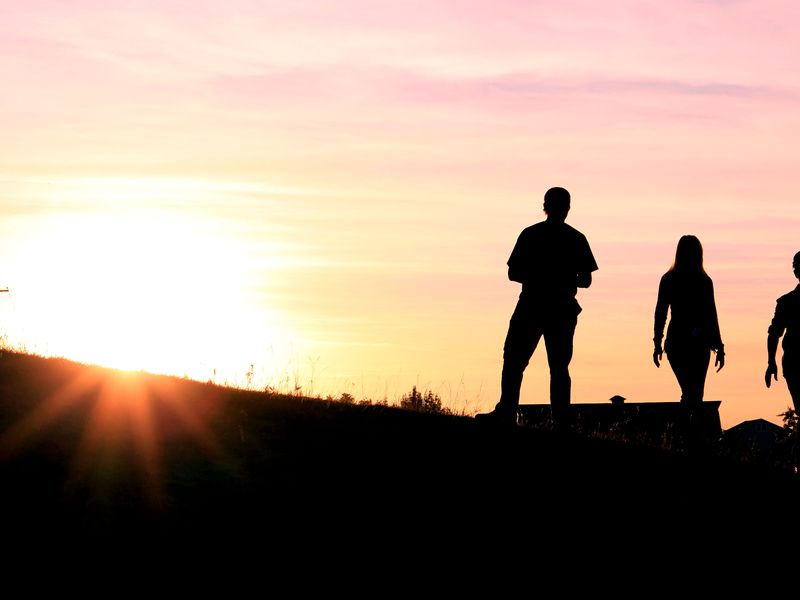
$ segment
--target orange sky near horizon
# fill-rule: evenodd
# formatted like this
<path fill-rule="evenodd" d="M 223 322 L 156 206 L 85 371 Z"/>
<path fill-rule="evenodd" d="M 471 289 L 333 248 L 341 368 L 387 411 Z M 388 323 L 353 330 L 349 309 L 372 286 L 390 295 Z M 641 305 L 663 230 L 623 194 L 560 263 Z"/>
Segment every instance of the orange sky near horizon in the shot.
<path fill-rule="evenodd" d="M 586 234 L 600 267 L 591 288 L 578 292 L 582 307 L 572 368 L 574 402 L 604 402 L 617 393 L 633 401 L 677 401 L 680 391 L 668 365 L 652 365 L 652 320 L 659 277 L 670 265 L 679 236 L 691 232 L 704 244 L 707 271 L 714 280 L 727 365 L 720 373 L 709 372 L 705 398 L 720 400 L 724 428 L 758 416 L 778 423 L 791 402 L 784 381 L 765 389 L 766 333 L 777 297 L 796 286 L 790 260 L 800 248 L 798 186 L 800 43 L 794 30 L 800 6 L 788 1 L 684 0 L 667 4 L 626 0 L 609 3 L 480 1 L 200 2 L 32 1 L 4 2 L 0 22 L 0 66 L 5 84 L 0 106 L 0 285 L 13 293 L 0 296 L 0 333 L 35 352 L 215 381 L 395 401 L 414 385 L 437 392 L 449 407 L 469 413 L 491 408 L 498 398 L 503 338 L 520 286 L 507 280 L 505 262 L 521 229 L 542 219 L 542 193 L 553 185 L 565 186 L 574 198 L 568 222 Z M 548 380 L 544 348 L 539 348 L 525 376 L 522 402 L 547 402 Z"/>

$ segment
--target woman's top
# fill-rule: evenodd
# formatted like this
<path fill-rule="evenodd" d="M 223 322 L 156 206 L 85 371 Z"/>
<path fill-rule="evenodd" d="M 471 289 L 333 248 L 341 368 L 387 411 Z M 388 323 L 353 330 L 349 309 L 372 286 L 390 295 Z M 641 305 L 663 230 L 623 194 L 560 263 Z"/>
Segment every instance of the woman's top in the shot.
<path fill-rule="evenodd" d="M 660 282 L 654 320 L 654 342 L 659 346 L 663 337 L 668 308 L 670 309 L 670 322 L 668 326 L 664 350 L 668 352 L 675 344 L 700 343 L 712 350 L 720 350 L 723 346 L 719 327 L 712 280 L 705 272 L 683 272 L 672 270 L 663 275 Z"/>

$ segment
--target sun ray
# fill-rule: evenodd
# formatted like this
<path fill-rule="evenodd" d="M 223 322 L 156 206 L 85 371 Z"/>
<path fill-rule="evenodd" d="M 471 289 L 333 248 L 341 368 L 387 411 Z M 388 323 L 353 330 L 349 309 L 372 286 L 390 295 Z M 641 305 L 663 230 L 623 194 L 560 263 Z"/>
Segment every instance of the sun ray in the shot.
<path fill-rule="evenodd" d="M 214 431 L 223 425 L 215 420 L 228 398 L 220 388 L 182 380 L 182 389 L 169 377 L 82 365 L 69 371 L 73 375 L 58 385 L 57 390 L 38 400 L 0 435 L 0 459 L 7 460 L 29 451 L 35 451 L 54 429 L 67 427 L 71 442 L 64 448 L 71 449 L 68 489 L 77 494 L 88 494 L 87 501 L 102 501 L 114 493 L 140 494 L 152 509 L 164 509 L 165 488 L 170 482 L 164 480 L 165 463 L 187 448 L 195 448 L 223 469 L 236 469 L 231 448 L 226 448 Z M 202 386 L 189 394 L 185 385 Z"/>
<path fill-rule="evenodd" d="M 158 444 L 158 433 L 149 415 L 152 400 L 143 381 L 139 378 L 119 371 L 104 381 L 96 396 L 88 401 L 92 404 L 81 439 L 72 460 L 72 477 L 74 481 L 92 481 L 99 477 L 107 480 L 121 477 L 131 477 L 132 473 L 113 474 L 113 467 L 117 464 L 134 464 L 140 473 L 138 489 L 145 494 L 152 506 L 159 505 L 163 497 Z"/>
<path fill-rule="evenodd" d="M 93 391 L 102 385 L 102 380 L 94 370 L 84 370 L 79 376 L 68 381 L 52 395 L 43 399 L 30 413 L 25 415 L 0 436 L 0 457 L 7 458 L 23 450 L 28 446 L 34 444 L 39 436 L 52 426 L 56 420 L 70 410 L 75 410 L 77 405 L 85 401 L 87 397 L 91 396 Z"/>
<path fill-rule="evenodd" d="M 215 415 L 222 409 L 223 398 L 200 395 L 194 398 L 191 404 L 175 393 L 175 387 L 168 379 L 151 383 L 151 394 L 159 402 L 160 408 L 167 411 L 176 418 L 180 426 L 205 453 L 210 456 L 220 456 L 224 454 L 223 448 L 212 432 L 210 425 L 214 420 Z"/>
<path fill-rule="evenodd" d="M 154 416 L 154 408 L 155 398 L 149 394 L 144 386 L 136 385 L 135 391 L 127 400 L 133 403 L 133 408 L 131 412 L 131 434 L 139 459 L 137 463 L 140 468 L 140 475 L 151 502 L 151 503 L 161 505 L 164 497 L 163 491 L 164 483 L 162 475 L 162 454 Z"/>

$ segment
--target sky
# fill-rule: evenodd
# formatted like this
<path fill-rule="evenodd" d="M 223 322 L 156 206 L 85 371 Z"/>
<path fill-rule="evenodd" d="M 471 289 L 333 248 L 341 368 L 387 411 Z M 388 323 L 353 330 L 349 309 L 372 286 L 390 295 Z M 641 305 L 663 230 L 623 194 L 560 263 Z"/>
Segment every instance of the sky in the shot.
<path fill-rule="evenodd" d="M 46 355 L 230 384 L 395 402 L 413 386 L 439 394 L 446 406 L 465 414 L 491 409 L 498 399 L 503 339 L 520 287 L 507 279 L 506 260 L 521 229 L 543 219 L 542 196 L 550 186 L 565 186 L 573 196 L 568 222 L 586 235 L 600 267 L 590 288 L 579 292 L 580 314 L 571 369 L 574 402 L 606 402 L 615 394 L 634 402 L 678 400 L 680 392 L 669 365 L 652 365 L 653 314 L 659 278 L 670 267 L 680 235 L 696 234 L 704 245 L 706 269 L 714 282 L 727 366 L 707 377 L 706 400 L 719 400 L 723 428 L 757 417 L 778 423 L 791 401 L 783 379 L 765 389 L 766 332 L 778 297 L 796 286 L 790 262 L 800 247 L 798 197 L 800 101 L 800 5 L 789 0 L 561 1 L 200 1 L 0 0 L 0 289 L 0 331 L 7 343 Z M 546 355 L 540 347 L 525 374 L 522 403 L 548 402 Z"/>

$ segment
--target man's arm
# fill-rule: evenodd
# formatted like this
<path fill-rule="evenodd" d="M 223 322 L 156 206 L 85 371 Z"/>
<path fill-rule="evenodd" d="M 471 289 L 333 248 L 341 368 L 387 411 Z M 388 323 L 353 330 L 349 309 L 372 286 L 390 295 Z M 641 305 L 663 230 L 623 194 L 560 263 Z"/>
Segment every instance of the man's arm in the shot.
<path fill-rule="evenodd" d="M 528 277 L 527 269 L 529 261 L 527 257 L 525 231 L 524 229 L 517 239 L 507 262 L 508 268 L 508 276 L 509 280 L 523 284 Z"/>
<path fill-rule="evenodd" d="M 785 323 L 782 318 L 781 302 L 777 302 L 776 308 L 774 316 L 768 330 L 767 344 L 768 362 L 768 366 L 765 373 L 765 382 L 768 389 L 773 379 L 778 381 L 778 371 L 776 357 L 779 340 L 785 330 Z"/>
<path fill-rule="evenodd" d="M 768 389 L 771 385 L 772 378 L 776 381 L 778 380 L 778 370 L 775 356 L 777 351 L 778 339 L 770 336 L 768 338 L 768 366 L 765 375 L 765 382 Z"/>

